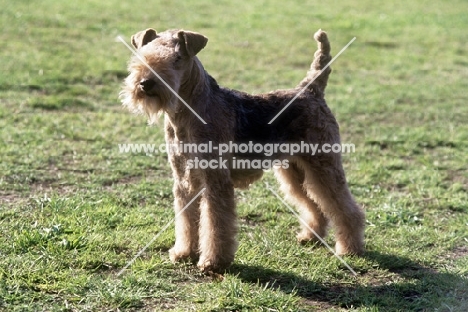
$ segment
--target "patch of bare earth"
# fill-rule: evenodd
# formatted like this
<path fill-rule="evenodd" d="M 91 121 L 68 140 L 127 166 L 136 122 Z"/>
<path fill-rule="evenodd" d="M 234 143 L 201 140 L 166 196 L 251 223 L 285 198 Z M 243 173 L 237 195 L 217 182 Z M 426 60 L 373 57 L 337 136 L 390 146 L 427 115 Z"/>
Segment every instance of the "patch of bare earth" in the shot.
<path fill-rule="evenodd" d="M 450 259 L 457 260 L 468 256 L 468 246 L 459 246 L 455 248 L 454 248 L 450 254 L 449 252 L 449 255 Z"/>
<path fill-rule="evenodd" d="M 59 180 L 51 179 L 48 181 L 32 182 L 29 185 L 29 191 L 16 191 L 12 190 L 8 191 L 0 191 L 0 205 L 7 207 L 22 206 L 32 199 L 35 199 L 47 197 L 53 194 L 63 197 L 75 194 L 80 190 L 80 185 L 60 183 Z M 138 176 L 129 176 L 105 184 L 102 188 L 103 192 L 112 192 L 119 185 L 137 184 L 146 177 Z"/>

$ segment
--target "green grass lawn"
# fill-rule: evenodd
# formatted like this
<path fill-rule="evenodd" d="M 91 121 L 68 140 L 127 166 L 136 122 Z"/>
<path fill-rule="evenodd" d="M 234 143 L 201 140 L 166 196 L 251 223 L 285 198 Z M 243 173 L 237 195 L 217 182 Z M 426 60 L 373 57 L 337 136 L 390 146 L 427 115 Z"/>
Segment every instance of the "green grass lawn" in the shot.
<path fill-rule="evenodd" d="M 326 1 L 257 1 L 240 2 L 193 0 L 176 3 L 169 1 L 51 1 L 17 0 L 2 4 L 0 23 L 0 311 L 341 311 L 468 311 L 468 62 L 467 1 Z M 367 253 L 362 257 L 344 258 L 359 275 L 355 278 L 325 247 L 301 246 L 294 239 L 299 224 L 289 210 L 262 183 L 257 181 L 248 191 L 237 191 L 240 243 L 234 264 L 223 277 L 202 276 L 192 264 L 171 264 L 167 252 L 174 242 L 173 226 L 166 230 L 121 276 L 116 275 L 173 217 L 172 177 L 165 155 L 119 154 L 118 143 L 164 143 L 161 126 L 148 127 L 143 116 L 135 116 L 123 110 L 117 98 L 131 52 L 114 38 L 120 34 L 125 38 L 149 26 L 159 30 L 182 28 L 199 32 L 210 38 L 207 47 L 198 55 L 207 70 L 221 85 L 254 93 L 295 86 L 304 77 L 316 48 L 312 35 L 320 27 L 328 32 L 334 55 L 355 36 L 356 40 L 334 64 L 325 97 L 340 123 L 343 142 L 356 144 L 356 153 L 344 155 L 344 163 L 352 193 L 367 212 Z M 271 172 L 263 180 L 278 188 Z M 326 240 L 333 245 L 333 232 Z"/>

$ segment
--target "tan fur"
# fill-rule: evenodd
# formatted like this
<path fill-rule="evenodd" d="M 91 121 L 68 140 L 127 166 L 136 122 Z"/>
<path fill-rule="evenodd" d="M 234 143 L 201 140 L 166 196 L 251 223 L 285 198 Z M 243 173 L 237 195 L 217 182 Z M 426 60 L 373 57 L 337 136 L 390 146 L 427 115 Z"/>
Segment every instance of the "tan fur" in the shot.
<path fill-rule="evenodd" d="M 133 112 L 146 114 L 151 122 L 155 122 L 159 114 L 165 114 L 165 138 L 167 143 L 176 145 L 180 142 L 201 144 L 210 141 L 214 144 L 229 142 L 245 142 L 249 140 L 261 142 L 303 142 L 320 144 L 340 142 L 338 124 L 325 102 L 324 94 L 331 68 L 321 71 L 331 59 L 329 42 L 326 33 L 320 30 L 314 35 L 319 47 L 307 76 L 294 89 L 274 91 L 266 94 L 252 95 L 219 87 L 215 80 L 206 72 L 196 55 L 207 44 L 207 38 L 198 33 L 180 30 L 171 30 L 158 33 L 150 28 L 133 36 L 132 43 L 146 62 L 194 111 L 206 121 L 205 125 L 135 56 L 129 63 L 130 74 L 126 79 L 120 95 L 123 105 Z M 209 160 L 218 158 L 218 153 L 183 153 L 179 151 L 169 155 L 174 181 L 175 213 L 180 212 L 203 187 L 206 191 L 176 219 L 176 242 L 170 253 L 171 260 L 198 259 L 198 265 L 203 272 L 222 271 L 232 263 L 237 247 L 237 228 L 234 197 L 234 187 L 246 187 L 262 176 L 263 171 L 259 169 L 242 170 L 230 167 L 226 169 L 187 169 L 188 161 L 197 157 Z M 336 250 L 338 254 L 361 254 L 364 250 L 364 213 L 350 194 L 341 162 L 341 154 L 330 153 L 314 155 L 302 154 L 293 156 L 277 154 L 273 157 L 289 161 L 289 168 L 276 168 L 275 173 L 288 200 L 298 208 L 303 219 L 318 235 L 325 236 L 330 220 L 336 229 Z M 270 125 L 266 124 L 308 84 L 307 89 Z M 303 226 L 298 236 L 299 241 L 314 241 L 315 237 L 307 227 Z M 226 154 L 224 158 L 231 161 L 237 154 Z"/>

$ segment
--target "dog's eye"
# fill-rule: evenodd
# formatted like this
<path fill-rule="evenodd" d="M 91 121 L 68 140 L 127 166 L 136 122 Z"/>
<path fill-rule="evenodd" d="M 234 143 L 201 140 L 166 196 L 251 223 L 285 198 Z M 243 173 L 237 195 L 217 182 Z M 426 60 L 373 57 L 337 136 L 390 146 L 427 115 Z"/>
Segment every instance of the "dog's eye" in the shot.
<path fill-rule="evenodd" d="M 181 67 L 180 66 L 182 60 L 182 57 L 179 55 L 177 55 L 174 61 L 174 63 L 173 63 L 175 68 Z"/>

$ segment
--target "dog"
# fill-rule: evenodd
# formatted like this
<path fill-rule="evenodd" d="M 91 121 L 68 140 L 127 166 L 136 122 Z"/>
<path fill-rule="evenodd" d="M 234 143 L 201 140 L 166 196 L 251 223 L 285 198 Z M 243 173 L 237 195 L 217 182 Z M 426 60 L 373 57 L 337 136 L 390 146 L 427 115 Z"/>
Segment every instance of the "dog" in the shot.
<path fill-rule="evenodd" d="M 182 30 L 169 30 L 158 33 L 153 29 L 147 29 L 132 36 L 131 41 L 137 51 L 128 64 L 129 74 L 124 82 L 120 95 L 123 106 L 133 112 L 147 115 L 151 124 L 157 122 L 159 115 L 164 114 L 165 141 L 169 145 L 177 145 L 181 142 L 191 144 L 256 144 L 301 142 L 301 144 L 340 144 L 339 125 L 326 103 L 324 95 L 331 69 L 325 65 L 331 60 L 329 40 L 326 33 L 320 29 L 314 35 L 318 48 L 306 77 L 294 88 L 253 95 L 219 86 L 215 79 L 206 72 L 197 55 L 206 46 L 208 39 L 200 33 Z M 322 237 L 326 235 L 330 221 L 334 227 L 336 241 L 335 250 L 338 255 L 352 254 L 361 255 L 364 251 L 365 214 L 350 193 L 345 176 L 340 153 L 283 153 L 278 151 L 268 156 L 251 152 L 241 153 L 237 150 L 226 152 L 221 160 L 219 151 L 213 150 L 209 152 L 192 151 L 187 153 L 180 150 L 169 153 L 169 161 L 173 172 L 176 221 L 175 226 L 175 245 L 169 252 L 171 261 L 189 260 L 198 261 L 198 267 L 204 272 L 221 272 L 230 266 L 233 261 L 238 245 L 236 238 L 238 230 L 236 219 L 234 187 L 244 188 L 263 176 L 263 168 L 237 168 L 235 160 L 280 160 L 274 164 L 273 169 L 287 200 L 299 210 L 301 219 L 305 222 L 297 236 L 299 242 L 317 241 L 314 232 Z M 198 168 L 194 167 L 194 160 L 201 160 L 211 163 L 216 160 L 228 162 L 227 166 Z M 191 203 L 192 199 L 203 189 L 203 193 Z"/>

